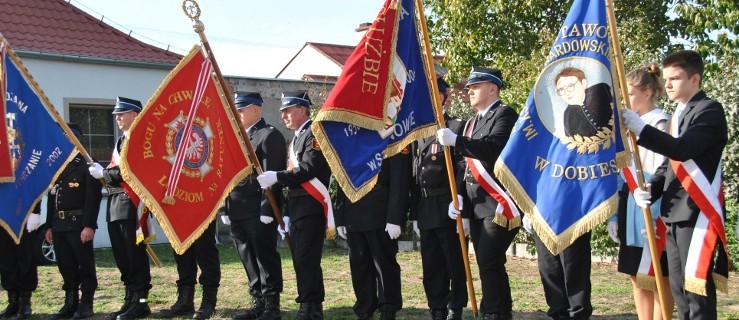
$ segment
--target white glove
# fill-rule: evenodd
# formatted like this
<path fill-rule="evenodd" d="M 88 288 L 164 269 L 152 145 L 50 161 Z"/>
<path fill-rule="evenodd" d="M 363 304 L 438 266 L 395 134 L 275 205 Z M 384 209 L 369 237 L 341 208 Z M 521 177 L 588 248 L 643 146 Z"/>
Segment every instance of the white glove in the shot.
<path fill-rule="evenodd" d="M 263 189 L 269 188 L 277 182 L 277 179 L 276 172 L 272 171 L 266 171 L 257 177 L 257 179 L 260 185 Z"/>
<path fill-rule="evenodd" d="M 444 146 L 455 146 L 456 142 L 457 135 L 452 132 L 449 128 L 445 128 L 437 131 L 437 138 L 440 144 Z"/>
<path fill-rule="evenodd" d="M 613 241 L 617 243 L 621 243 L 618 237 L 618 223 L 615 221 L 609 221 L 607 224 L 607 228 L 608 234 Z"/>
<path fill-rule="evenodd" d="M 648 238 L 647 234 L 646 229 L 642 229 L 640 231 L 642 236 L 646 241 Z M 654 228 L 655 239 L 660 239 L 659 234 L 658 236 L 656 225 Z"/>
<path fill-rule="evenodd" d="M 99 163 L 95 162 L 88 168 L 89 173 L 94 177 L 94 178 L 99 179 L 103 178 L 103 171 L 104 169 Z"/>
<path fill-rule="evenodd" d="M 229 217 L 230 216 L 225 215 L 221 215 L 221 220 L 224 225 L 231 225 L 231 221 Z"/>
<path fill-rule="evenodd" d="M 637 136 L 639 136 L 641 132 L 646 125 L 646 124 L 640 117 L 640 116 L 633 111 L 629 109 L 623 109 L 622 112 L 623 126 L 633 133 Z"/>
<path fill-rule="evenodd" d="M 452 201 L 449 205 L 448 211 L 448 215 L 451 219 L 456 220 L 460 213 L 463 208 L 463 200 L 461 195 L 457 195 L 457 197 L 459 205 L 459 210 L 455 209 L 454 204 Z"/>
<path fill-rule="evenodd" d="M 339 236 L 340 237 L 346 240 L 347 238 L 347 234 L 346 227 L 344 226 L 338 226 L 337 229 L 337 233 Z"/>
<path fill-rule="evenodd" d="M 385 230 L 387 232 L 391 239 L 397 239 L 400 235 L 401 233 L 401 229 L 399 225 L 392 224 L 387 222 Z"/>
<path fill-rule="evenodd" d="M 41 214 L 33 213 L 29 215 L 29 216 L 26 223 L 26 229 L 28 232 L 32 232 L 38 229 L 41 224 L 41 220 L 40 215 Z"/>
<path fill-rule="evenodd" d="M 524 215 L 524 216 L 522 219 L 522 224 L 525 231 L 530 234 L 533 234 L 534 232 L 533 226 L 530 219 L 528 215 Z"/>
<path fill-rule="evenodd" d="M 284 229 L 278 224 L 278 231 L 280 235 L 283 240 L 285 239 L 285 234 L 288 233 L 289 233 L 289 226 L 290 220 L 289 216 L 285 216 L 283 217 Z"/>
<path fill-rule="evenodd" d="M 634 190 L 633 194 L 635 202 L 639 207 L 644 208 L 648 207 L 651 203 L 651 184 L 647 183 L 649 184 L 645 184 L 646 190 L 644 189 L 638 188 Z"/>
<path fill-rule="evenodd" d="M 419 237 L 420 237 L 420 229 L 418 227 L 418 223 L 415 219 L 413 222 L 413 230 L 415 234 Z"/>
<path fill-rule="evenodd" d="M 274 221 L 274 218 L 273 218 L 269 216 L 260 216 L 260 221 L 264 224 L 269 224 Z"/>

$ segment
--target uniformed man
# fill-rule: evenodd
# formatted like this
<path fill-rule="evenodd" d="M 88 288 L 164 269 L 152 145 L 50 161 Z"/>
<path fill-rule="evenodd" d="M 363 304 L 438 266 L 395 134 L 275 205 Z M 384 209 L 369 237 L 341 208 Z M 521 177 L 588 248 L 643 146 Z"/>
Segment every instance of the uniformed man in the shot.
<path fill-rule="evenodd" d="M 467 163 L 464 176 L 460 179 L 459 190 L 463 198 L 467 198 L 472 205 L 472 218 L 470 222 L 470 234 L 477 258 L 482 288 L 482 298 L 480 308 L 485 320 L 512 319 L 512 300 L 508 276 L 505 266 L 507 249 L 521 227 L 503 226 L 493 221 L 498 204 L 490 193 L 480 184 L 485 183 L 484 174 L 494 178 L 493 166 L 506 143 L 518 116 L 514 110 L 500 101 L 499 94 L 503 84 L 501 70 L 481 67 L 474 67 L 466 84 L 472 108 L 477 111 L 477 115 L 468 121 L 463 133 L 458 135 L 448 128 L 440 129 L 437 133 L 437 138 L 442 145 L 455 147 L 455 151 L 464 156 Z M 451 203 L 449 207 L 449 217 L 455 219 L 459 212 Z"/>
<path fill-rule="evenodd" d="M 281 171 L 266 171 L 257 178 L 262 188 L 267 188 L 278 182 L 287 187 L 287 210 L 283 218 L 286 230 L 278 230 L 282 233 L 289 232 L 292 250 L 293 263 L 296 274 L 298 296 L 295 301 L 301 304 L 295 320 L 316 319 L 323 319 L 322 303 L 325 295 L 322 271 L 320 264 L 325 233 L 328 210 L 332 204 L 327 192 L 331 171 L 311 130 L 311 121 L 309 117 L 311 102 L 307 92 L 283 92 L 280 111 L 287 128 L 296 131 L 289 146 L 288 155 L 288 169 Z M 324 191 L 320 195 L 315 197 L 305 189 L 306 187 Z"/>
<path fill-rule="evenodd" d="M 88 166 L 83 156 L 78 153 L 64 169 L 55 182 L 48 196 L 46 223 L 47 227 L 45 236 L 47 241 L 54 244 L 58 267 L 63 279 L 62 288 L 65 292 L 64 306 L 51 318 L 60 319 L 73 317 L 77 319 L 90 318 L 93 314 L 93 304 L 94 294 L 97 288 L 97 282 L 93 243 L 102 196 L 102 183 L 88 172 Z M 82 132 L 78 124 L 67 124 L 78 139 L 82 139 Z M 80 300 L 80 289 L 83 295 Z"/>
<path fill-rule="evenodd" d="M 339 188 L 337 199 L 336 222 L 338 235 L 347 240 L 352 280 L 356 301 L 353 308 L 359 319 L 372 319 L 374 310 L 380 310 L 382 320 L 394 320 L 397 311 L 402 308 L 401 280 L 400 267 L 396 258 L 398 251 L 398 239 L 406 222 L 412 173 L 412 158 L 409 147 L 405 147 L 401 152 L 389 158 L 384 159 L 374 187 L 367 195 L 353 203 L 346 196 L 343 189 Z"/>
<path fill-rule="evenodd" d="M 134 319 L 148 316 L 151 312 L 147 300 L 149 291 L 152 287 L 149 260 L 144 242 L 137 243 L 137 230 L 140 225 L 138 219 L 137 206 L 125 188 L 130 190 L 123 179 L 119 165 L 121 161 L 120 152 L 131 125 L 142 108 L 141 102 L 133 99 L 119 97 L 112 113 L 115 117 L 119 130 L 123 133 L 115 145 L 110 165 L 104 169 L 97 163 L 89 168 L 91 175 L 96 178 L 104 178 L 108 187 L 108 202 L 106 220 L 115 262 L 121 274 L 121 279 L 125 287 L 125 294 L 124 303 L 119 310 L 111 314 L 110 318 L 119 320 Z"/>
<path fill-rule="evenodd" d="M 231 226 L 231 234 L 248 278 L 249 292 L 252 298 L 251 308 L 242 313 L 237 314 L 233 319 L 258 319 L 262 320 L 281 319 L 280 304 L 280 294 L 283 289 L 283 280 L 281 270 L 281 259 L 277 249 L 277 221 L 266 194 L 256 180 L 257 170 L 240 182 L 229 195 L 224 206 L 222 219 Z M 259 93 L 250 92 L 237 94 L 236 105 L 242 123 L 246 130 L 256 155 L 264 170 L 280 171 L 286 169 L 287 147 L 285 137 L 274 127 L 267 124 L 261 116 L 263 100 Z M 273 185 L 271 189 L 275 199 L 281 203 L 282 194 L 280 185 Z"/>
<path fill-rule="evenodd" d="M 40 204 L 37 204 L 27 219 L 26 224 L 26 232 L 22 233 L 20 243 L 16 244 L 11 236 L 3 230 L 0 231 L 0 251 L 2 254 L 0 261 L 0 282 L 8 297 L 8 304 L 5 310 L 0 312 L 0 318 L 8 318 L 17 317 L 17 319 L 29 319 L 32 313 L 31 304 L 31 298 L 32 292 L 36 290 L 38 283 L 37 265 L 33 257 L 36 232 L 41 223 L 40 214 Z"/>
<path fill-rule="evenodd" d="M 448 204 L 452 201 L 443 147 L 436 141 L 436 137 L 429 137 L 417 141 L 413 144 L 414 182 L 411 194 L 411 213 L 410 218 L 413 222 L 414 231 L 421 239 L 421 252 L 423 272 L 423 284 L 432 320 L 462 320 L 462 308 L 467 305 L 468 299 L 466 287 L 466 278 L 459 238 L 455 221 L 448 218 Z M 451 117 L 445 113 L 443 115 L 448 128 L 458 135 L 462 133 L 464 123 L 461 119 Z M 455 178 L 464 173 L 464 162 L 461 156 L 452 150 Z M 437 78 L 440 100 L 444 106 L 447 99 L 447 83 L 441 78 Z M 469 229 L 469 219 L 465 218 L 465 224 Z"/>
<path fill-rule="evenodd" d="M 209 319 L 214 314 L 217 301 L 217 295 L 221 277 L 219 253 L 216 243 L 215 221 L 208 226 L 197 240 L 184 252 L 180 255 L 173 251 L 178 273 L 177 287 L 178 299 L 170 308 L 161 310 L 159 315 L 164 318 L 170 318 L 193 314 L 192 319 Z M 202 270 L 199 279 L 202 289 L 202 298 L 200 307 L 196 313 L 194 307 L 194 286 L 198 281 L 196 280 L 198 267 Z"/>

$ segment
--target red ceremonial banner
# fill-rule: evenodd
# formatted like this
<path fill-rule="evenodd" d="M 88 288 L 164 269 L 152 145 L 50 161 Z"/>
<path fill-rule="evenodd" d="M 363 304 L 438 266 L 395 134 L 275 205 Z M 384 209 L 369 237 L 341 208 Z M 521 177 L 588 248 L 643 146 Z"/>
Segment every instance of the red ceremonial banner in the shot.
<path fill-rule="evenodd" d="M 2 99 L 0 99 L 0 183 L 9 182 L 15 182 L 14 173 L 12 160 L 10 152 L 9 135 L 7 128 L 8 125 L 6 117 L 6 85 L 5 68 L 4 64 L 6 51 L 6 45 L 3 40 L 0 44 L 0 94 L 2 94 Z"/>
<path fill-rule="evenodd" d="M 398 108 L 389 97 L 398 95 L 399 86 L 392 83 L 393 67 L 392 61 L 398 55 L 389 53 L 395 51 L 395 42 L 397 35 L 396 21 L 400 4 L 398 0 L 387 0 L 368 30 L 346 62 L 341 74 L 331 92 L 344 94 L 332 94 L 328 97 L 314 121 L 332 121 L 348 123 L 364 128 L 377 131 L 386 129 L 388 124 L 392 124 Z"/>
<path fill-rule="evenodd" d="M 247 157 L 245 145 L 239 134 L 239 126 L 230 109 L 224 89 L 212 72 L 212 67 L 199 46 L 195 46 L 166 78 L 132 125 L 122 151 L 121 167 L 124 178 L 154 214 L 177 253 L 182 254 L 198 238 L 214 219 L 218 209 L 234 186 L 251 172 L 251 166 Z"/>

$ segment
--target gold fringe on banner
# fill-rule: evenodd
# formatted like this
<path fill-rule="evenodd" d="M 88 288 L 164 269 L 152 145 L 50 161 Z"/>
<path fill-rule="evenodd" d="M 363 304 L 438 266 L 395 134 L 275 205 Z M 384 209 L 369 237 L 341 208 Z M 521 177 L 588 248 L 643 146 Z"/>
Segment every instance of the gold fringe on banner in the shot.
<path fill-rule="evenodd" d="M 496 177 L 507 190 L 515 202 L 524 213 L 528 215 L 537 234 L 546 247 L 555 255 L 560 253 L 582 235 L 588 232 L 594 227 L 604 221 L 616 211 L 618 204 L 618 198 L 615 194 L 585 215 L 578 222 L 571 226 L 559 235 L 556 235 L 543 219 L 539 210 L 507 166 L 499 159 L 496 163 L 494 170 Z"/>
<path fill-rule="evenodd" d="M 334 240 L 336 235 L 336 227 L 331 227 L 326 230 L 326 232 L 325 239 L 330 240 Z"/>
<path fill-rule="evenodd" d="M 707 280 L 685 276 L 684 282 L 685 282 L 684 286 L 685 290 L 699 295 L 706 296 L 707 292 L 706 285 L 707 287 Z M 724 276 L 714 272 L 711 276 L 712 276 L 716 289 L 724 293 L 728 293 L 728 278 Z"/>
<path fill-rule="evenodd" d="M 655 292 L 657 292 L 657 286 L 655 277 L 640 273 L 637 273 L 636 278 L 636 283 L 638 287 L 647 290 Z"/>

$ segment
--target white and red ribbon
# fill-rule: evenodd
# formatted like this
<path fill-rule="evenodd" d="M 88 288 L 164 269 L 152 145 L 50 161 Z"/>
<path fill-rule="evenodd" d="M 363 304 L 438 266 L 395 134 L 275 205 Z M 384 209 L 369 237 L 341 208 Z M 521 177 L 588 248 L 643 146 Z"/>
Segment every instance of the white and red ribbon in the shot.
<path fill-rule="evenodd" d="M 304 182 L 300 184 L 308 193 L 312 197 L 322 205 L 324 209 L 324 216 L 326 217 L 327 225 L 326 229 L 331 230 L 335 228 L 335 223 L 333 209 L 329 192 L 325 185 L 316 178 L 312 178 L 311 180 Z M 299 164 L 296 153 L 294 152 L 293 143 L 291 143 L 289 147 L 289 160 L 292 167 L 297 167 Z"/>

